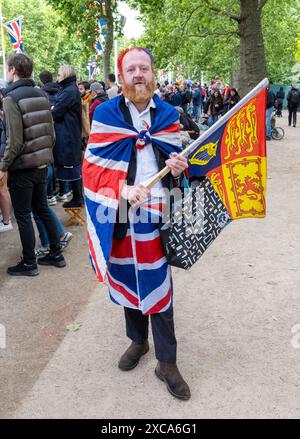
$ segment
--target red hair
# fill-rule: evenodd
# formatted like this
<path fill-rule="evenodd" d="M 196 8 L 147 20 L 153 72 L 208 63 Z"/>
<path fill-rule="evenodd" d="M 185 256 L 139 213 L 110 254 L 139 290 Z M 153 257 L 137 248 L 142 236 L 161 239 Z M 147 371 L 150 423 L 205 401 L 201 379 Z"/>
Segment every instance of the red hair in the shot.
<path fill-rule="evenodd" d="M 152 68 L 153 70 L 154 59 L 152 54 L 150 50 L 145 48 L 139 47 L 130 47 L 132 48 L 127 48 L 120 52 L 119 57 L 118 55 L 117 65 L 118 71 L 121 76 L 123 76 L 123 67 L 122 65 L 124 57 L 126 54 L 134 50 L 144 51 L 149 57 L 151 61 Z"/>

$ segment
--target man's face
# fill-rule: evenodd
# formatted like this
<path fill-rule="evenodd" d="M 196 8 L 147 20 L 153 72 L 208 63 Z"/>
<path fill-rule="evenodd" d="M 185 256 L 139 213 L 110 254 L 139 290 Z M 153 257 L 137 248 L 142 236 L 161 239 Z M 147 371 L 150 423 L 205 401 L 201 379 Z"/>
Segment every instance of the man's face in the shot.
<path fill-rule="evenodd" d="M 122 87 L 123 93 L 128 99 L 134 103 L 145 103 L 149 101 L 153 95 L 155 88 L 155 79 L 149 55 L 141 50 L 132 50 L 124 56 L 122 65 L 123 69 L 122 80 Z"/>
<path fill-rule="evenodd" d="M 85 87 L 84 87 L 81 83 L 78 87 L 82 98 L 84 96 L 86 92 Z"/>

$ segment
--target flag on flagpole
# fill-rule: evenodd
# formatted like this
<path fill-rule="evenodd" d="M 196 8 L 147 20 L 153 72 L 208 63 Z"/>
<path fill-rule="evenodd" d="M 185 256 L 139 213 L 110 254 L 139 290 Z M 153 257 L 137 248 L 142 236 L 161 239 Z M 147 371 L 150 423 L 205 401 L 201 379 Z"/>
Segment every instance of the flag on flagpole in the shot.
<path fill-rule="evenodd" d="M 22 17 L 21 17 L 16 18 L 16 19 L 4 24 L 3 25 L 11 39 L 15 53 L 23 53 L 24 51 L 22 37 Z"/>
<path fill-rule="evenodd" d="M 249 217 L 260 218 L 266 216 L 266 201 L 265 203 L 267 174 L 266 163 L 266 130 L 265 126 L 266 120 L 265 114 L 266 110 L 266 86 L 245 102 L 241 108 L 219 127 L 197 147 L 189 157 L 189 177 L 207 177 L 225 207 L 232 220 Z"/>
<path fill-rule="evenodd" d="M 186 269 L 190 268 L 203 254 L 227 225 L 234 220 L 242 218 L 263 218 L 266 214 L 266 181 L 267 177 L 266 154 L 266 95 L 268 80 L 264 79 L 235 106 L 181 153 L 189 159 L 188 173 L 190 178 L 191 186 L 184 194 L 183 200 L 178 200 L 162 229 L 166 235 L 164 240 L 167 259 L 171 265 Z M 166 168 L 159 172 L 165 176 Z"/>

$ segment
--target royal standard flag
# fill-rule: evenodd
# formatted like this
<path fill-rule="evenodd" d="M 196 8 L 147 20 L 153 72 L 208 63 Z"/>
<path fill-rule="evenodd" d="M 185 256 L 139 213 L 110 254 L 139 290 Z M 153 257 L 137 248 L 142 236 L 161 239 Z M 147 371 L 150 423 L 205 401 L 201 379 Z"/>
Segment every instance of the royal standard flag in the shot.
<path fill-rule="evenodd" d="M 215 191 L 217 196 L 225 207 L 231 220 L 249 217 L 258 218 L 266 217 L 266 179 L 267 173 L 266 166 L 266 134 L 265 121 L 267 80 L 264 80 L 261 87 L 255 87 L 259 91 L 250 93 L 226 115 L 207 131 L 208 135 L 189 156 L 189 177 L 207 177 Z"/>

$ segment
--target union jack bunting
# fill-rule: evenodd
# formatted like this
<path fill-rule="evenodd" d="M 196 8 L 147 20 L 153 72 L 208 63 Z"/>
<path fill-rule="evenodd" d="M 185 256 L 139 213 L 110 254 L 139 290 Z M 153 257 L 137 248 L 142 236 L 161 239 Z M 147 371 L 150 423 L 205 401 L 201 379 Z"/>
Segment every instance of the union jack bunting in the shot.
<path fill-rule="evenodd" d="M 126 238 L 120 241 L 113 240 L 113 232 L 116 221 L 122 189 L 127 176 L 129 162 L 134 147 L 142 142 L 151 143 L 157 147 L 168 157 L 171 152 L 181 152 L 178 113 L 176 109 L 160 100 L 158 96 L 154 94 L 153 101 L 156 107 L 156 116 L 153 125 L 139 132 L 131 125 L 125 122 L 123 114 L 120 109 L 120 96 L 103 103 L 96 108 L 83 164 L 83 180 L 86 202 L 89 252 L 92 265 L 99 281 L 108 283 L 110 297 L 115 303 L 128 307 L 141 310 L 143 314 L 151 314 L 165 311 L 170 305 L 172 300 L 172 285 L 169 267 L 165 258 L 158 230 L 158 221 L 148 221 L 149 215 L 161 216 L 161 205 L 150 201 L 135 211 L 135 215 L 146 220 L 136 223 L 129 220 Z"/>
<path fill-rule="evenodd" d="M 20 17 L 16 19 L 3 25 L 11 39 L 15 53 L 23 53 L 24 51 L 22 39 L 22 17 Z"/>
<path fill-rule="evenodd" d="M 98 22 L 98 33 L 99 35 L 96 41 L 96 51 L 98 56 L 101 56 L 103 53 L 105 49 L 105 42 L 107 34 L 107 20 L 103 18 L 100 18 Z"/>
<path fill-rule="evenodd" d="M 103 48 L 100 41 L 98 39 L 96 42 L 96 50 L 97 56 L 101 56 L 103 53 Z"/>

